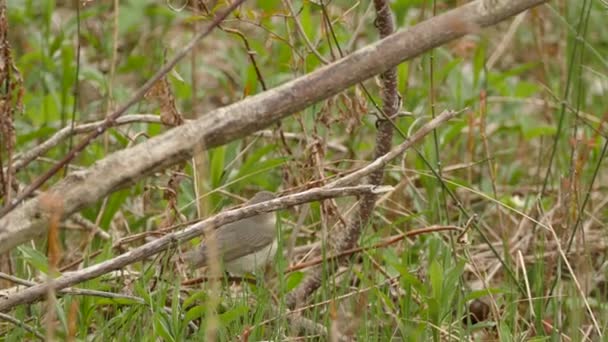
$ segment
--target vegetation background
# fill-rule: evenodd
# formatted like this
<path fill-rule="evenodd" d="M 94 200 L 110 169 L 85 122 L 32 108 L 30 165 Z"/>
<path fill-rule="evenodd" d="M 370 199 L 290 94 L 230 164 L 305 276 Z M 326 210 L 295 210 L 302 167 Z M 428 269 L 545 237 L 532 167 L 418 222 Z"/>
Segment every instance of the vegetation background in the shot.
<path fill-rule="evenodd" d="M 294 340 L 308 338 L 324 340 L 545 340 L 566 341 L 601 340 L 608 322 L 606 169 L 602 167 L 607 144 L 608 32 L 605 28 L 608 6 L 604 0 L 554 1 L 435 49 L 397 67 L 397 88 L 402 100 L 396 126 L 407 135 L 444 110 L 464 110 L 384 170 L 384 183 L 395 189 L 379 198 L 370 223 L 364 227 L 358 245 L 371 248 L 357 252 L 334 273 L 326 266 L 321 287 L 293 312 L 286 309 L 285 297 L 305 279 L 307 268 L 293 271 L 289 268 L 305 260 L 312 247 L 322 251 L 356 206 L 357 198 L 329 200 L 279 211 L 282 254 L 266 273 L 248 281 L 200 282 L 203 270 L 190 270 L 165 262 L 173 251 L 81 284 L 77 287 L 98 292 L 58 294 L 56 299 L 14 308 L 0 325 L 0 339 L 13 341 L 37 338 L 79 340 Z M 110 195 L 59 224 L 58 233 L 20 246 L 0 260 L 4 292 L 24 281 L 45 282 L 48 274 L 82 268 L 111 258 L 195 220 L 234 206 L 261 189 L 287 193 L 316 186 L 372 161 L 382 87 L 376 77 L 291 116 L 271 128 L 211 150 Z M 79 126 L 78 134 L 68 134 L 49 150 L 16 170 L 14 183 L 21 190 L 63 157 L 93 125 L 131 98 L 132 94 L 219 12 L 227 7 L 226 1 L 92 1 L 7 0 L 8 38 L 19 81 L 19 105 L 10 121 L 15 133 L 12 146 L 10 129 L 1 131 L 3 168 L 65 127 Z M 176 125 L 308 73 L 378 39 L 373 1 L 264 0 L 246 2 L 206 38 L 138 103 L 128 110 L 129 122 L 112 128 L 95 140 L 68 166 L 69 173 L 85 168 L 112 153 L 162 133 Z M 389 2 L 397 28 L 406 28 L 466 2 L 459 1 L 398 0 Z M 403 239 L 403 233 L 424 228 L 434 232 Z M 66 176 L 62 170 L 54 175 L 41 190 Z M 5 206 L 9 186 L 4 182 L 0 200 Z M 458 227 L 462 232 L 437 231 L 442 227 Z M 201 242 L 197 238 L 181 247 L 187 249 Z M 395 133 L 394 145 L 405 139 Z"/>

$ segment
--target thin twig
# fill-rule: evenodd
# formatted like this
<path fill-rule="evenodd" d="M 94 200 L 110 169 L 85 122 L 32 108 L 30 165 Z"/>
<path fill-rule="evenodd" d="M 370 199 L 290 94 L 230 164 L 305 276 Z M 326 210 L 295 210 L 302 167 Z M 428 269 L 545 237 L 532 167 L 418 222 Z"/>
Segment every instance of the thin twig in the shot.
<path fill-rule="evenodd" d="M 13 317 L 6 314 L 0 312 L 0 319 L 10 322 L 26 330 L 37 337 L 39 339 L 43 341 L 45 340 L 45 337 L 34 329 L 34 328 L 14 318 Z"/>
<path fill-rule="evenodd" d="M 406 238 L 409 238 L 424 234 L 445 231 L 462 231 L 462 227 L 452 226 L 433 226 L 414 230 L 388 238 L 381 242 L 367 247 L 357 247 L 342 251 L 336 254 L 326 257 L 322 257 L 295 265 L 288 268 L 285 272 L 288 273 L 293 272 L 329 261 L 330 261 L 359 252 L 372 250 L 389 246 Z"/>
<path fill-rule="evenodd" d="M 294 21 L 299 34 L 304 41 L 306 45 L 315 56 L 324 64 L 329 64 L 330 62 L 322 56 L 308 38 L 303 28 L 291 3 L 291 0 L 283 0 L 285 7 L 287 7 Z"/>

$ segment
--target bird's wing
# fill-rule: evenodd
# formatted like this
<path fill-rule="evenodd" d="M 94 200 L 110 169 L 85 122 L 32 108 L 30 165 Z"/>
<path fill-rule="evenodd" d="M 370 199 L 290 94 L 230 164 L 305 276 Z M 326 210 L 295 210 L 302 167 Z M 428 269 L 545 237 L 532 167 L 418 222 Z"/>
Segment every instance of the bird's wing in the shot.
<path fill-rule="evenodd" d="M 224 262 L 229 262 L 249 254 L 259 251 L 273 242 L 276 235 L 273 227 L 272 233 L 261 229 L 242 229 L 244 224 L 255 224 L 254 220 L 250 219 L 244 220 L 226 225 L 219 229 L 216 234 Z"/>
<path fill-rule="evenodd" d="M 268 231 L 261 229 L 242 229 L 244 224 L 261 224 L 254 219 L 249 218 L 222 226 L 217 230 L 215 235 L 218 251 L 224 262 L 229 262 L 244 256 L 258 251 L 272 243 L 276 235 L 273 227 L 273 231 Z M 202 267 L 207 265 L 208 261 L 208 247 L 206 241 L 199 246 L 183 255 L 184 260 L 188 262 L 193 267 Z"/>

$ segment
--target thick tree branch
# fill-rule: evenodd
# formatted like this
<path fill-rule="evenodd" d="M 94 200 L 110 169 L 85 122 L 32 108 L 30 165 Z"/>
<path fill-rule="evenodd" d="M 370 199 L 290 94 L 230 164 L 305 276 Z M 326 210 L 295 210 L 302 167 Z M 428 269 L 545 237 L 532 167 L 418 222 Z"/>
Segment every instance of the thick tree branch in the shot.
<path fill-rule="evenodd" d="M 546 2 L 546 0 L 486 0 L 472 2 L 385 38 L 327 66 L 273 89 L 226 107 L 211 112 L 192 122 L 176 128 L 136 146 L 113 154 L 95 164 L 85 171 L 70 176 L 53 186 L 50 190 L 62 198 L 63 215 L 67 216 L 96 202 L 111 192 L 134 183 L 152 172 L 163 169 L 189 158 L 195 147 L 212 148 L 242 137 L 269 126 L 275 122 L 314 103 L 329 97 L 355 84 L 387 70 L 404 61 L 417 56 L 433 48 L 462 36 L 481 27 L 489 26 L 532 7 Z M 49 215 L 41 209 L 38 197 L 26 202 L 0 219 L 0 254 L 45 232 Z"/>

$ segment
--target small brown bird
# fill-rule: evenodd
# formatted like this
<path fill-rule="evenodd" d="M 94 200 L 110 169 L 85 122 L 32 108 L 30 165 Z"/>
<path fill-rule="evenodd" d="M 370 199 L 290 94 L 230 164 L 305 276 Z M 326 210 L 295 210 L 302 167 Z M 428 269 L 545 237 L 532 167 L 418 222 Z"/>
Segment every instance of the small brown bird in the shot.
<path fill-rule="evenodd" d="M 241 275 L 261 269 L 273 259 L 278 247 L 276 229 L 276 221 L 275 212 L 258 215 L 227 224 L 217 229 L 215 235 L 219 257 L 223 261 L 226 271 L 236 275 Z M 189 252 L 185 253 L 184 258 L 193 268 L 208 266 L 208 247 L 204 242 L 200 246 Z M 276 197 L 273 193 L 266 191 L 260 191 L 245 204 L 255 204 L 274 199 Z"/>

